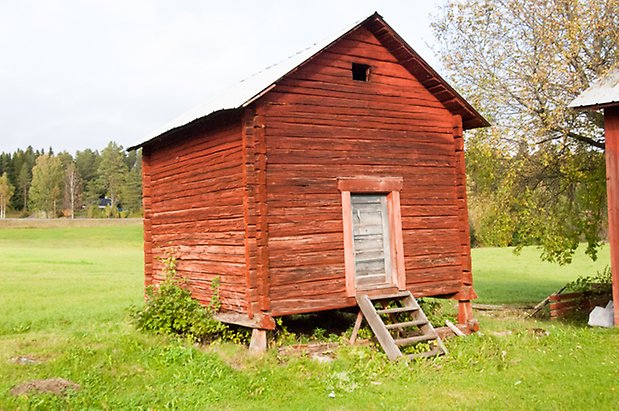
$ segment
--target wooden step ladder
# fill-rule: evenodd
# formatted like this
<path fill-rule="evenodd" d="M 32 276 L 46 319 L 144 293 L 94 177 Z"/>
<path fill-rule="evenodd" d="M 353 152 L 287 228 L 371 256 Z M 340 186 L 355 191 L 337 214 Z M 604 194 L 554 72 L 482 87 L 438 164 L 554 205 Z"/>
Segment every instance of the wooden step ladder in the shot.
<path fill-rule="evenodd" d="M 357 294 L 356 299 L 362 313 L 390 360 L 394 360 L 404 355 L 399 348 L 423 342 L 427 342 L 430 346 L 430 350 L 407 355 L 411 358 L 428 357 L 447 354 L 447 350 L 423 311 L 413 296 L 409 291 L 393 294 L 370 297 L 366 294 Z M 377 309 L 376 305 L 382 306 Z M 383 319 L 388 319 L 387 323 Z"/>

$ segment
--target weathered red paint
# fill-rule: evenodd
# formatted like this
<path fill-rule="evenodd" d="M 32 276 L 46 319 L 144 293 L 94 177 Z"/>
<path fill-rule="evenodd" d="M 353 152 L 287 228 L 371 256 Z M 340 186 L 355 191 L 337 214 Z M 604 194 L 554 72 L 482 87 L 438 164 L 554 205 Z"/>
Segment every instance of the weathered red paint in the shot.
<path fill-rule="evenodd" d="M 608 203 L 609 238 L 610 246 L 613 289 L 614 313 L 614 325 L 619 328 L 619 106 L 609 107 L 604 109 L 605 135 L 606 175 Z"/>
<path fill-rule="evenodd" d="M 366 181 L 380 181 L 374 190 L 397 193 L 397 209 L 389 213 L 399 219 L 391 224 L 402 232 L 402 241 L 397 239 L 396 263 L 403 268 L 397 284 L 420 296 L 444 296 L 468 301 L 461 305 L 462 322 L 471 318 L 469 299 L 476 298 L 472 286 L 466 205 L 462 115 L 466 116 L 465 126 L 474 127 L 487 123 L 468 106 L 443 100 L 448 86 L 438 78 L 429 78 L 418 57 L 404 60 L 400 40 L 377 16 L 360 26 L 278 81 L 278 85 L 247 106 L 206 126 L 200 122 L 175 130 L 172 138 L 152 140 L 144 144 L 145 271 L 147 284 L 161 280 L 161 256 L 172 250 L 178 257 L 178 273 L 186 277 L 194 296 L 206 304 L 211 297 L 210 282 L 219 276 L 222 310 L 247 315 L 246 323 L 259 328 L 273 327 L 272 317 L 353 306 L 357 303 L 347 290 L 341 184 L 362 190 Z M 352 80 L 352 62 L 371 65 L 370 82 Z"/>

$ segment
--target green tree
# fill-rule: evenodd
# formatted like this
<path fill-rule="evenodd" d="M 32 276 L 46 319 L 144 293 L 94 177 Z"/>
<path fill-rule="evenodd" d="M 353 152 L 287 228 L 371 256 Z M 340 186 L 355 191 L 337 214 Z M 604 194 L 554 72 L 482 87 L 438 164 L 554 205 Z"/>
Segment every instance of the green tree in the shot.
<path fill-rule="evenodd" d="M 492 201 L 494 205 L 480 212 L 491 218 L 495 211 L 505 235 L 501 241 L 516 245 L 535 243 L 543 247 L 542 257 L 550 261 L 569 262 L 580 241 L 585 240 L 588 244 L 587 252 L 594 258 L 605 222 L 605 202 L 602 116 L 598 112 L 577 113 L 566 108 L 567 104 L 594 80 L 606 73 L 616 65 L 619 57 L 619 0 L 586 1 L 582 0 L 465 0 L 448 2 L 433 24 L 438 44 L 437 48 L 449 78 L 494 125 L 493 130 L 473 132 L 467 143 L 468 174 L 471 180 L 470 197 L 472 205 Z M 496 176 L 495 187 L 476 180 L 490 171 Z M 498 150 L 500 154 L 495 164 L 487 150 Z"/>
<path fill-rule="evenodd" d="M 45 154 L 38 157 L 32 172 L 33 174 L 31 186 L 29 192 L 30 204 L 32 209 L 41 211 L 47 216 L 52 215 L 56 215 L 58 204 L 62 199 L 64 175 L 61 161 L 58 157 Z"/>
<path fill-rule="evenodd" d="M 6 219 L 6 207 L 10 200 L 13 195 L 15 187 L 10 183 L 7 172 L 4 172 L 0 178 L 0 219 Z"/>
<path fill-rule="evenodd" d="M 76 152 L 75 159 L 76 166 L 79 173 L 82 177 L 83 181 L 87 182 L 97 178 L 98 174 L 98 169 L 100 161 L 100 156 L 98 151 L 94 151 L 90 149 L 84 149 L 86 150 Z"/>
<path fill-rule="evenodd" d="M 20 168 L 19 173 L 17 177 L 17 186 L 22 197 L 22 201 L 21 203 L 23 212 L 27 210 L 28 200 L 28 192 L 30 185 L 32 176 L 31 175 L 31 167 L 29 167 L 28 163 L 24 162 Z"/>
<path fill-rule="evenodd" d="M 6 153 L 2 152 L 4 153 L 0 153 L 0 174 L 7 173 L 9 176 L 12 172 L 12 157 L 11 153 Z"/>
<path fill-rule="evenodd" d="M 142 184 L 141 161 L 141 150 L 131 151 L 127 156 L 126 164 L 129 169 L 124 182 L 121 188 L 121 195 L 123 208 L 131 212 L 138 212 L 142 207 Z"/>
<path fill-rule="evenodd" d="M 101 151 L 101 160 L 98 169 L 98 181 L 101 187 L 105 189 L 105 193 L 111 200 L 111 205 L 113 210 L 115 210 L 119 201 L 119 197 L 122 187 L 126 180 L 128 172 L 127 166 L 125 162 L 125 153 L 122 147 L 118 145 L 114 142 L 110 142 L 106 148 Z"/>
<path fill-rule="evenodd" d="M 12 204 L 15 209 L 21 209 L 26 212 L 28 201 L 28 188 L 29 190 L 32 174 L 32 169 L 38 156 L 30 145 L 25 151 L 18 149 L 13 156 L 13 169 L 16 174 L 14 180 L 17 190 L 12 200 Z"/>
<path fill-rule="evenodd" d="M 79 177 L 80 175 L 80 190 L 83 194 L 85 201 L 90 204 L 95 204 L 100 197 L 101 196 L 105 195 L 105 189 L 102 189 L 99 183 L 99 176 L 98 171 L 101 158 L 98 151 L 89 149 L 84 149 L 86 150 L 76 152 L 75 159 L 75 163 Z"/>
<path fill-rule="evenodd" d="M 74 162 L 74 159 L 72 155 L 66 151 L 62 151 L 55 156 L 60 159 L 63 169 L 67 169 L 68 165 Z"/>
<path fill-rule="evenodd" d="M 63 210 L 68 211 L 71 218 L 74 218 L 76 203 L 81 195 L 81 183 L 79 173 L 73 157 L 70 153 L 63 151 L 58 154 L 57 156 L 61 161 L 64 172 L 64 179 L 63 184 L 64 188 L 63 199 Z"/>

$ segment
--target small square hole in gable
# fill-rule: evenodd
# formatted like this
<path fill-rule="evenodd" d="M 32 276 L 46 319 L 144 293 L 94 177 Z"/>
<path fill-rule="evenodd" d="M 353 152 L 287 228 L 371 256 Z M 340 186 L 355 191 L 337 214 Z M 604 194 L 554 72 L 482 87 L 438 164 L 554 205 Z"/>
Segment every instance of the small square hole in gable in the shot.
<path fill-rule="evenodd" d="M 359 63 L 352 63 L 352 76 L 353 80 L 367 82 L 369 81 L 370 69 L 372 68 L 368 65 Z"/>

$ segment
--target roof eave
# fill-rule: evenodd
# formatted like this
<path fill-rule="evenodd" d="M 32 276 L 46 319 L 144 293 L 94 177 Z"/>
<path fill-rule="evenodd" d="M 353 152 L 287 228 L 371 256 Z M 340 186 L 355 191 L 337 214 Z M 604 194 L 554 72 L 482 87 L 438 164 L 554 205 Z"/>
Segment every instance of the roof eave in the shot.
<path fill-rule="evenodd" d="M 400 48 L 394 47 L 392 53 L 401 63 L 410 72 L 428 89 L 427 83 L 433 81 L 437 83 L 435 86 L 440 85 L 452 96 L 442 102 L 450 112 L 456 111 L 449 108 L 445 103 L 450 101 L 455 103 L 460 106 L 462 112 L 463 126 L 464 129 L 471 129 L 490 126 L 491 124 L 474 108 L 441 76 L 381 17 L 374 21 L 382 25 L 382 27 L 374 27 L 370 26 L 370 30 L 378 37 L 383 30 L 387 32 L 400 45 L 403 51 L 410 56 L 404 61 L 396 54 Z M 415 69 L 415 65 L 421 68 L 422 70 Z M 419 78 L 424 75 L 425 73 L 425 78 Z M 365 21 L 369 22 L 370 18 Z M 388 49 L 390 46 L 385 45 Z"/>
<path fill-rule="evenodd" d="M 143 147 L 161 142 L 188 130 L 200 127 L 207 127 L 217 122 L 226 123 L 236 120 L 237 115 L 242 107 L 237 108 L 219 110 L 198 118 L 190 122 L 171 129 L 152 138 L 144 142 L 137 144 L 126 149 L 128 151 L 136 150 Z"/>
<path fill-rule="evenodd" d="M 568 109 L 569 108 L 579 111 L 596 111 L 602 109 L 619 106 L 619 101 L 613 101 L 609 102 L 599 103 L 594 104 L 576 105 L 568 105 Z"/>
<path fill-rule="evenodd" d="M 615 106 L 619 106 L 619 66 L 617 66 L 595 81 L 584 91 L 569 103 L 567 107 L 577 110 L 597 110 Z"/>

